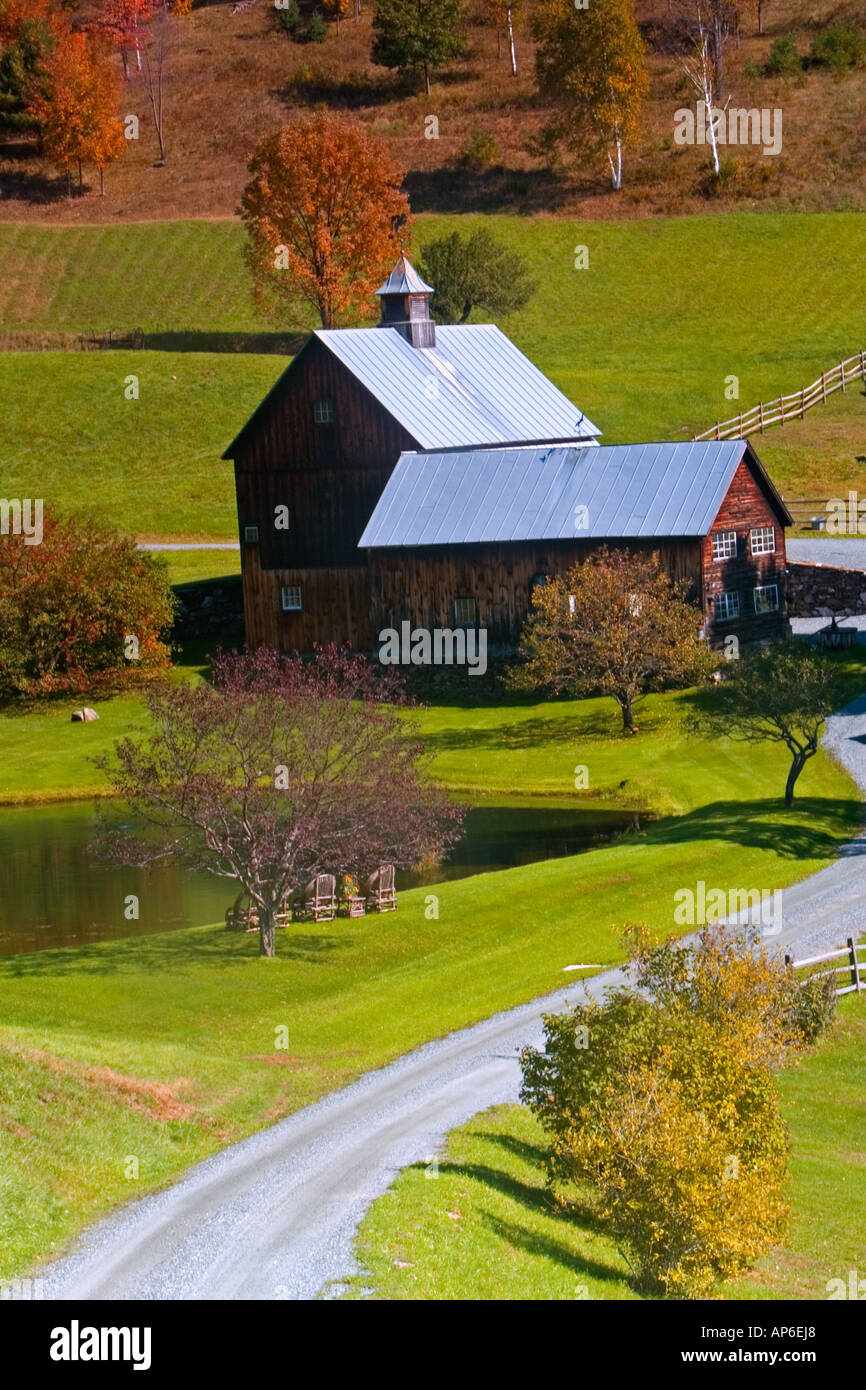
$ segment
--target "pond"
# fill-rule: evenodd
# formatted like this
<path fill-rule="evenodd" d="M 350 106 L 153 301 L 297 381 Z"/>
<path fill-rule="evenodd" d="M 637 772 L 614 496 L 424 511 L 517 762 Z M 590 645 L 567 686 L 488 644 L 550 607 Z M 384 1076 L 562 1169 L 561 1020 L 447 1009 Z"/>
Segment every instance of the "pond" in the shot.
<path fill-rule="evenodd" d="M 0 810 L 0 956 L 218 922 L 238 892 L 233 882 L 190 873 L 169 860 L 142 871 L 99 861 L 86 851 L 98 832 L 97 807 L 92 803 L 65 803 L 36 808 Z M 477 804 L 466 817 L 464 837 L 444 862 L 420 873 L 398 875 L 398 887 L 412 887 L 575 853 L 604 842 L 633 822 L 633 813 L 619 807 L 537 798 L 496 799 Z M 127 920 L 129 897 L 138 898 L 138 919 Z"/>

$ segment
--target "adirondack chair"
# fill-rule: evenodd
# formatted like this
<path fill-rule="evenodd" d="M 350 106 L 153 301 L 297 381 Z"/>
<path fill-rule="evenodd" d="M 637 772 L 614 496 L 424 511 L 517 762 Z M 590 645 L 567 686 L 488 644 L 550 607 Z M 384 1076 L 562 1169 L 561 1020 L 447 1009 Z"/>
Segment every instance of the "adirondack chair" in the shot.
<path fill-rule="evenodd" d="M 249 932 L 258 930 L 258 917 L 256 911 L 249 902 L 248 895 L 242 891 L 225 913 L 225 922 L 227 930 Z M 243 905 L 246 898 L 246 906 Z"/>
<path fill-rule="evenodd" d="M 393 864 L 382 864 L 367 879 L 367 906 L 369 910 L 374 910 L 381 912 L 396 910 L 397 904 L 395 885 L 395 868 Z"/>
<path fill-rule="evenodd" d="M 336 915 L 336 881 L 334 875 L 326 874 L 320 874 L 315 878 L 309 881 L 304 891 L 304 905 L 305 911 L 312 914 L 313 920 L 317 922 L 333 920 Z"/>

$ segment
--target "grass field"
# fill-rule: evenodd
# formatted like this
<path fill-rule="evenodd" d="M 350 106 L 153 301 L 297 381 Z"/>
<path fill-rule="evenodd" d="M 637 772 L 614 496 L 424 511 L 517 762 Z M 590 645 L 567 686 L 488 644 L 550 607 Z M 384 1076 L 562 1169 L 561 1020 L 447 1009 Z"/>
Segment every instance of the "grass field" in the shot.
<path fill-rule="evenodd" d="M 852 268 L 866 260 L 866 223 L 856 214 L 796 216 L 733 214 L 613 224 L 488 217 L 484 224 L 528 258 L 540 289 L 530 304 L 503 324 L 520 347 L 603 428 L 605 442 L 685 437 L 773 395 L 794 391 L 843 357 L 866 345 L 857 296 L 851 293 Z M 219 456 L 282 369 L 286 359 L 273 355 L 142 350 L 95 352 L 11 352 L 0 354 L 0 393 L 4 402 L 4 432 L 0 455 L 5 496 L 44 496 L 64 508 L 86 508 L 142 536 L 227 539 L 237 535 L 232 470 Z M 246 275 L 240 267 L 241 230 L 227 223 L 199 223 L 89 229 L 0 228 L 0 250 L 12 269 L 0 292 L 7 295 L 5 322 L 37 329 L 165 327 L 205 344 L 230 328 L 252 324 Z M 791 496 L 830 497 L 866 489 L 863 436 L 866 397 L 858 384 L 795 423 L 758 438 L 759 453 L 782 490 Z M 172 249 L 168 278 L 178 299 L 157 296 L 164 239 Z M 419 225 L 419 243 L 460 223 L 460 219 L 424 218 Z M 589 246 L 589 270 L 574 270 L 574 246 Z M 123 386 L 130 373 L 139 377 L 139 399 L 126 400 Z M 740 401 L 725 399 L 725 382 L 738 377 Z M 778 294 L 755 295 L 755 280 L 780 287 Z M 58 262 L 66 273 L 46 277 L 46 265 Z"/>
<path fill-rule="evenodd" d="M 563 985 L 563 967 L 576 958 L 611 963 L 621 956 L 611 925 L 645 919 L 665 935 L 673 930 L 674 890 L 702 879 L 714 886 L 770 889 L 783 886 L 827 864 L 859 823 L 861 804 L 847 776 L 821 755 L 808 765 L 794 809 L 782 808 L 783 759 L 772 749 L 757 758 L 740 746 L 685 740 L 679 727 L 686 696 L 655 696 L 643 711 L 640 738 L 618 738 L 613 703 L 595 701 L 463 711 L 432 707 L 422 715 L 422 727 L 440 778 L 482 791 L 503 787 L 528 793 L 567 790 L 576 762 L 589 766 L 591 795 L 647 796 L 655 807 L 679 812 L 601 848 L 577 856 L 436 885 L 439 919 L 425 917 L 426 889 L 403 893 L 398 914 L 281 932 L 276 961 L 262 962 L 252 938 L 234 938 L 215 926 L 0 960 L 0 1192 L 3 1205 L 4 1272 L 22 1267 L 122 1199 L 158 1185 L 190 1163 L 426 1040 Z M 48 714 L 3 719 L 2 759 L 6 784 L 57 791 L 57 778 L 67 777 L 66 793 L 87 773 L 83 739 L 70 759 L 68 742 L 83 730 L 90 753 L 106 746 L 140 716 L 124 700 L 97 724 L 76 727 Z M 289 1027 L 289 1053 L 276 1052 L 274 1029 Z M 139 1160 L 139 1178 L 131 1184 L 123 1165 L 130 1154 Z"/>
<path fill-rule="evenodd" d="M 625 1260 L 611 1240 L 585 1223 L 556 1212 L 546 1188 L 541 1166 L 545 1149 L 545 1132 L 526 1109 L 514 1105 L 485 1112 L 450 1134 L 443 1152 L 404 1171 L 365 1216 L 355 1247 L 363 1271 L 349 1285 L 350 1296 L 365 1291 L 383 1299 L 485 1300 L 625 1300 L 637 1298 Z M 866 1003 L 843 999 L 834 1029 L 811 1054 L 779 1076 L 782 1110 L 792 1134 L 791 1189 L 792 1224 L 785 1244 L 762 1259 L 753 1273 L 724 1287 L 722 1297 L 737 1299 L 826 1299 L 828 1279 L 847 1279 L 849 1270 L 862 1264 L 862 1214 L 866 1206 L 866 1167 L 853 1139 L 866 1123 Z"/>

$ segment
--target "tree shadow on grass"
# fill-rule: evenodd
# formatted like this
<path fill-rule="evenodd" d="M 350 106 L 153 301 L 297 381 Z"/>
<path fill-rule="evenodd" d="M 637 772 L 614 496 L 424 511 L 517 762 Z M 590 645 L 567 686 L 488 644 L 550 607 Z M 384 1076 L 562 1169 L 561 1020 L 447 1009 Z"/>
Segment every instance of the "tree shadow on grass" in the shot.
<path fill-rule="evenodd" d="M 832 858 L 842 852 L 850 856 L 866 853 L 866 841 L 844 842 L 857 833 L 857 828 L 862 822 L 863 806 L 859 800 L 804 797 L 795 799 L 794 808 L 786 810 L 781 796 L 752 801 L 722 800 L 709 803 L 683 815 L 659 820 L 646 833 L 646 840 L 656 844 L 677 845 L 699 840 L 720 840 L 750 848 L 767 849 L 785 859 L 809 859 Z"/>
<path fill-rule="evenodd" d="M 73 975 L 82 976 L 107 976 L 146 971 L 155 975 L 179 973 L 189 968 L 232 969 L 245 960 L 259 960 L 257 934 L 230 934 L 222 925 L 204 929 L 123 938 L 114 941 L 41 951 L 0 959 L 0 979 Z M 356 937 L 309 933 L 293 935 L 291 927 L 278 931 L 276 948 L 277 960 L 317 964 L 332 960 L 335 954 L 356 944 Z"/>
<path fill-rule="evenodd" d="M 567 744 L 575 746 L 590 738 L 617 737 L 619 732 L 616 721 L 600 710 L 597 715 L 588 716 L 584 713 L 578 718 L 567 715 L 554 717 L 541 716 L 504 724 L 495 723 L 485 727 L 470 725 L 428 732 L 424 730 L 418 735 L 428 753 L 440 753 L 465 749 L 476 751 L 488 748 L 503 752 L 537 748 L 546 744 Z"/>
<path fill-rule="evenodd" d="M 555 212 L 574 198 L 575 187 L 546 169 L 517 170 L 502 166 L 476 171 L 447 165 L 433 170 L 413 170 L 408 173 L 404 185 L 414 212 L 453 212 L 531 214 L 539 212 Z"/>
<path fill-rule="evenodd" d="M 499 1169 L 483 1164 L 440 1162 L 438 1169 L 440 1175 L 446 1174 L 470 1180 L 489 1190 L 502 1194 L 532 1213 L 542 1214 L 572 1226 L 578 1225 L 590 1234 L 600 1233 L 599 1223 L 588 1209 L 577 1206 L 564 1211 L 556 1207 L 551 1195 L 545 1186 L 523 1181 Z M 483 1210 L 479 1213 L 485 1223 L 496 1235 L 530 1254 L 544 1256 L 579 1276 L 589 1276 L 602 1281 L 632 1284 L 627 1272 L 576 1253 L 561 1242 L 548 1235 L 528 1229 Z M 523 1160 L 541 1165 L 545 1156 L 542 1148 L 522 1143 L 511 1136 L 485 1133 L 473 1136 L 497 1143 Z M 418 1164 L 416 1168 L 422 1171 L 426 1165 Z"/>

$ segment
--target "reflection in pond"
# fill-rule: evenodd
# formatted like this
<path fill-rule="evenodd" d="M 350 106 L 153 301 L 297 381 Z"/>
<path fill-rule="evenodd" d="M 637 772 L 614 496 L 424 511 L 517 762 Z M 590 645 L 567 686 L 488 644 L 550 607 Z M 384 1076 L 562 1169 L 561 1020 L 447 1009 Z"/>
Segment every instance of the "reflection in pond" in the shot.
<path fill-rule="evenodd" d="M 151 933 L 219 921 L 238 890 L 232 881 L 191 873 L 169 860 L 141 870 L 98 861 L 86 850 L 99 831 L 95 804 L 67 803 L 38 808 L 0 810 L 0 955 Z M 463 839 L 453 849 L 446 862 L 418 873 L 398 875 L 398 887 L 407 888 L 578 852 L 606 840 L 632 822 L 633 814 L 619 808 L 544 799 L 499 799 L 478 804 L 467 815 Z M 138 918 L 130 917 L 132 897 L 138 900 Z"/>

